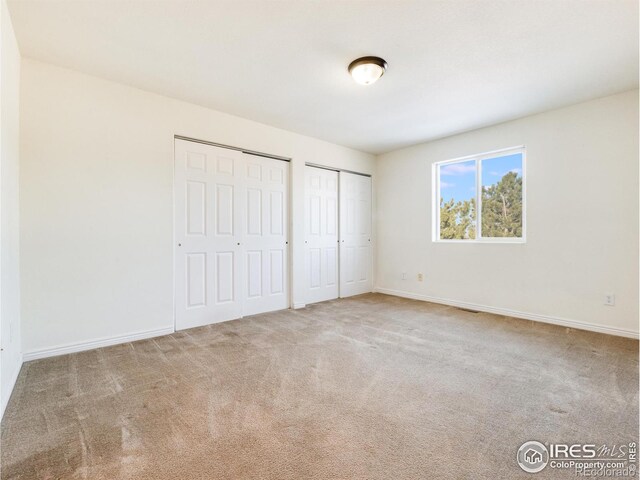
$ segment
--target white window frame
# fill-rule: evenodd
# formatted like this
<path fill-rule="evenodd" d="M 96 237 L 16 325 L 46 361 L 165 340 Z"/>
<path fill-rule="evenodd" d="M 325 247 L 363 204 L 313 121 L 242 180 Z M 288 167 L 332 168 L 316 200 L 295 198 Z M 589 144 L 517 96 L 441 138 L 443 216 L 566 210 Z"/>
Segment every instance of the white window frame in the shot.
<path fill-rule="evenodd" d="M 433 163 L 432 168 L 432 230 L 433 234 L 432 241 L 438 243 L 497 243 L 526 244 L 526 149 L 524 145 L 512 147 Z M 512 237 L 483 237 L 481 232 L 482 224 L 482 160 L 508 155 L 520 153 L 522 158 L 522 237 L 518 238 Z M 476 239 L 440 239 L 440 167 L 465 161 L 475 160 L 476 164 Z"/>

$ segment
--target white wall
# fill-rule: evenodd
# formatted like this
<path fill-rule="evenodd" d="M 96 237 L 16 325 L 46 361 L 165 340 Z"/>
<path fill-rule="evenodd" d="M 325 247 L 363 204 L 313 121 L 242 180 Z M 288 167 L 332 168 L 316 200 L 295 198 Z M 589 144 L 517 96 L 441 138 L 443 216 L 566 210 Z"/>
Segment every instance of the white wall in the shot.
<path fill-rule="evenodd" d="M 22 363 L 20 329 L 19 223 L 19 98 L 20 76 L 20 56 L 6 3 L 2 0 L 0 4 L 0 28 L 1 32 L 0 49 L 0 107 L 1 111 L 0 120 L 0 343 L 2 347 L 0 358 L 0 418 L 5 410 Z"/>
<path fill-rule="evenodd" d="M 174 133 L 293 158 L 292 167 L 292 227 L 293 302 L 303 305 L 304 163 L 311 162 L 368 173 L 374 173 L 375 161 L 373 156 L 303 136 L 36 61 L 23 58 L 21 108 L 21 244 L 23 342 L 26 358 L 53 353 L 50 349 L 138 333 L 162 333 L 173 327 L 173 193 Z"/>
<path fill-rule="evenodd" d="M 638 94 L 636 90 L 560 109 L 389 153 L 379 157 L 377 169 L 378 215 L 377 286 L 380 291 L 559 323 L 625 335 L 638 335 Z M 524 144 L 527 149 L 527 244 L 469 244 L 433 243 L 431 239 L 431 166 L 433 162 Z M 603 306 L 605 291 L 616 293 L 616 307 Z M 425 282 L 417 282 L 417 272 L 425 273 Z M 403 271 L 408 273 L 407 280 L 400 279 Z"/>

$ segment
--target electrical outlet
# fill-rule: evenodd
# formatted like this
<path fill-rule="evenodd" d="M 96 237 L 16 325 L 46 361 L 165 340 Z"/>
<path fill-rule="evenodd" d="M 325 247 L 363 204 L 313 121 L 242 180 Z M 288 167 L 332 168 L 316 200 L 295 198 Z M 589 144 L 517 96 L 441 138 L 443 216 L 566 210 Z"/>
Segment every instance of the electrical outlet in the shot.
<path fill-rule="evenodd" d="M 611 293 L 606 293 L 604 299 L 604 305 L 609 306 L 615 306 L 615 294 Z"/>
<path fill-rule="evenodd" d="M 402 272 L 402 280 L 406 280 L 407 278 L 407 274 L 406 272 Z"/>
<path fill-rule="evenodd" d="M 417 277 L 419 282 L 422 282 L 424 279 L 424 277 L 422 273 L 418 273 Z"/>

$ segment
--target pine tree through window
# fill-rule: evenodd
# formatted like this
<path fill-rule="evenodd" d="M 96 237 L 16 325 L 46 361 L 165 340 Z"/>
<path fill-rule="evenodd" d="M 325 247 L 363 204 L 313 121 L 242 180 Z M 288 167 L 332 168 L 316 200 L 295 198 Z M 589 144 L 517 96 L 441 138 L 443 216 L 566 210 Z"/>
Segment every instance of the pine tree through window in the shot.
<path fill-rule="evenodd" d="M 470 242 L 525 242 L 525 214 L 524 210 L 525 196 L 524 168 L 525 158 L 524 148 L 514 148 L 507 150 L 447 161 L 434 164 L 435 191 L 434 200 L 434 240 L 439 241 Z"/>

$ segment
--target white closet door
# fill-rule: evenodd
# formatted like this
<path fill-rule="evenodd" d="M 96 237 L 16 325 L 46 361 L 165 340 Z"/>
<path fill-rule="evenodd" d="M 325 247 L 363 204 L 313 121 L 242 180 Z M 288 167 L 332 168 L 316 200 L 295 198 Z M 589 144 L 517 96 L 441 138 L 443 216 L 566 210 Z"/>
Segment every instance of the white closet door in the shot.
<path fill-rule="evenodd" d="M 371 222 L 372 215 L 371 206 L 371 178 L 360 175 L 340 172 L 340 297 L 346 297 L 369 292 L 373 290 L 372 273 Z"/>
<path fill-rule="evenodd" d="M 338 231 L 338 172 L 307 166 L 305 170 L 305 265 L 306 303 L 313 303 L 338 298 L 339 294 Z"/>
<path fill-rule="evenodd" d="M 289 171 L 289 163 L 244 153 L 246 181 L 246 208 L 243 250 L 245 273 L 242 277 L 244 298 L 243 315 L 250 315 L 270 311 L 289 308 L 288 263 L 288 205 L 287 198 Z"/>
<path fill-rule="evenodd" d="M 176 163 L 175 168 L 175 240 L 177 245 L 175 257 L 176 294 L 176 329 L 183 329 L 237 318 L 242 315 L 242 304 L 240 276 L 241 268 L 241 230 L 243 158 L 241 152 L 182 140 L 175 140 Z"/>

